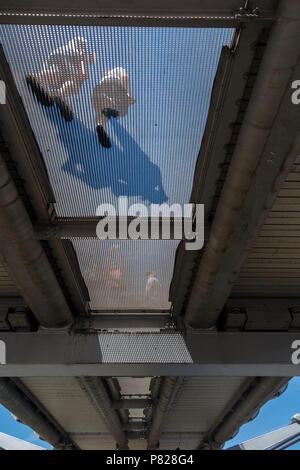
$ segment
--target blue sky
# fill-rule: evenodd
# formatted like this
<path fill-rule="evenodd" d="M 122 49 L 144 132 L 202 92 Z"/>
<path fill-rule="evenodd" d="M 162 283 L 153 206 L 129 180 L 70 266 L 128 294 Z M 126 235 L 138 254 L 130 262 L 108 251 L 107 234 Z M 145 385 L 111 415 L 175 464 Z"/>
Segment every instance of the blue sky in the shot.
<path fill-rule="evenodd" d="M 9 435 L 19 438 L 23 440 L 45 448 L 46 449 L 52 449 L 52 446 L 46 442 L 40 440 L 32 429 L 16 421 L 8 410 L 1 405 L 0 406 L 0 431 Z"/>
<path fill-rule="evenodd" d="M 287 390 L 279 397 L 271 400 L 262 407 L 257 418 L 241 427 L 240 431 L 235 438 L 227 442 L 224 448 L 227 448 L 260 435 L 274 430 L 290 423 L 290 420 L 293 415 L 300 412 L 300 377 L 294 377 L 289 383 Z M 290 448 L 294 450 L 300 450 L 300 442 Z"/>
<path fill-rule="evenodd" d="M 281 396 L 270 401 L 261 409 L 259 414 L 255 420 L 242 426 L 239 432 L 235 438 L 227 442 L 224 448 L 230 447 L 234 445 L 286 425 L 289 423 L 292 416 L 300 411 L 300 377 L 295 377 L 290 382 L 286 391 Z M 52 449 L 49 444 L 38 439 L 34 432 L 28 427 L 15 421 L 10 412 L 0 405 L 0 431 L 41 446 L 47 449 Z M 300 450 L 300 443 L 296 443 L 291 449 L 296 450 Z"/>

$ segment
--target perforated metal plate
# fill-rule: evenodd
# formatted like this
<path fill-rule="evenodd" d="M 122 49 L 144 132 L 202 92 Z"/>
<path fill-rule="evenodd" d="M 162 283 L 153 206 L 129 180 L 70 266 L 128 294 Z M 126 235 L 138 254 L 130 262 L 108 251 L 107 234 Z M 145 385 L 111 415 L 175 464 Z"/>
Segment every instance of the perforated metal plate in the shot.
<path fill-rule="evenodd" d="M 102 363 L 191 363 L 193 362 L 185 343 L 184 339 L 180 333 L 160 333 L 156 334 L 130 333 L 115 334 L 107 333 L 99 334 L 99 341 L 102 354 Z"/>

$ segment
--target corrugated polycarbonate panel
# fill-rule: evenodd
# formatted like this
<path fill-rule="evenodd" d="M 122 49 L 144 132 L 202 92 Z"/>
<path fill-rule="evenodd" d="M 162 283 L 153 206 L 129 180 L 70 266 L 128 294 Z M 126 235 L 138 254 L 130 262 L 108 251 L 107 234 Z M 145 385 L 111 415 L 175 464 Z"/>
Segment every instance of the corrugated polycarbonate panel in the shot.
<path fill-rule="evenodd" d="M 151 379 L 150 377 L 136 378 L 130 378 L 118 377 L 118 382 L 120 386 L 121 397 L 122 399 L 131 398 L 150 398 L 150 385 Z M 139 409 L 135 408 L 133 409 L 128 409 L 130 419 L 134 418 L 141 419 L 145 418 L 144 409 Z M 135 447 L 130 446 L 134 449 Z"/>
<path fill-rule="evenodd" d="M 100 433 L 108 433 L 108 430 L 104 422 L 91 403 L 88 397 L 82 389 L 74 377 L 23 377 L 22 381 L 30 391 L 68 433 L 83 433 L 87 432 Z"/>
<path fill-rule="evenodd" d="M 149 377 L 142 378 L 132 377 L 129 379 L 125 377 L 117 377 L 119 385 L 120 384 L 122 397 L 130 395 L 135 396 L 142 395 L 147 397 L 150 393 L 150 386 L 151 378 Z"/>
<path fill-rule="evenodd" d="M 23 25 L 1 25 L 0 30 L 1 42 L 47 167 L 56 199 L 56 208 L 58 216 L 94 216 L 99 205 L 105 203 L 113 204 L 118 213 L 118 197 L 128 197 L 128 204 L 143 203 L 149 208 L 151 204 L 183 204 L 189 202 L 194 169 L 205 125 L 213 82 L 222 47 L 230 44 L 233 30 L 221 28 L 171 28 Z M 113 256 L 127 267 L 123 269 L 119 261 L 106 268 L 113 244 L 94 240 L 73 240 L 90 294 L 93 308 L 169 308 L 168 291 L 173 269 L 174 255 L 178 241 L 160 241 L 118 242 Z M 53 98 L 62 95 L 74 113 L 74 119 L 67 123 L 55 103 L 48 107 L 41 104 L 33 94 L 26 82 L 28 76 L 33 77 Z M 104 125 L 112 147 L 104 148 L 97 139 L 96 122 Z M 152 299 L 144 293 L 151 271 L 156 279 L 151 283 L 158 288 L 152 291 Z M 109 72 L 110 80 L 117 80 L 118 86 L 108 91 L 103 85 Z M 113 118 L 111 110 L 116 107 L 120 115 Z M 93 53 L 96 60 L 90 65 L 87 60 Z M 118 91 L 121 81 L 123 92 Z M 112 116 L 105 124 L 107 115 Z"/>
<path fill-rule="evenodd" d="M 72 440 L 78 445 L 81 450 L 116 450 L 116 441 L 109 435 L 100 434 L 96 433 L 83 433 L 78 435 L 74 434 L 71 434 Z"/>
<path fill-rule="evenodd" d="M 173 433 L 163 434 L 160 438 L 159 445 L 159 449 L 164 450 L 172 450 L 176 449 L 193 450 L 197 448 L 203 435 L 199 433 L 183 433 L 177 432 L 179 433 Z"/>
<path fill-rule="evenodd" d="M 206 433 L 221 415 L 225 407 L 229 405 L 234 398 L 242 393 L 243 385 L 247 383 L 247 379 L 240 377 L 185 377 L 181 386 L 169 411 L 167 419 L 163 424 L 163 429 L 162 438 L 170 433 Z"/>
<path fill-rule="evenodd" d="M 116 443 L 113 439 L 108 436 L 96 434 L 95 435 L 87 433 L 88 434 L 76 435 L 71 435 L 72 439 L 78 445 L 80 449 L 85 450 L 116 450 Z M 147 447 L 147 441 L 143 439 L 144 440 L 129 440 L 129 449 L 136 450 L 145 450 Z"/>
<path fill-rule="evenodd" d="M 146 450 L 147 448 L 147 442 L 145 439 L 141 439 L 139 440 L 130 440 L 129 443 L 129 449 L 136 450 Z"/>
<path fill-rule="evenodd" d="M 237 297 L 246 297 L 250 295 L 254 297 L 295 297 L 299 296 L 300 280 L 300 207 L 299 203 L 300 185 L 300 155 L 294 162 L 262 227 L 235 283 L 232 293 Z"/>

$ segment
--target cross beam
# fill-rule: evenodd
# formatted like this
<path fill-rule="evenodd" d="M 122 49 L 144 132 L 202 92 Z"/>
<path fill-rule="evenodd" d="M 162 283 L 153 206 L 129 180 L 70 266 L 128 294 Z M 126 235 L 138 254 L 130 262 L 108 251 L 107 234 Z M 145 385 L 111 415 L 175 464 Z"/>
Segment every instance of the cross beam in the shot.
<path fill-rule="evenodd" d="M 24 0 L 15 0 L 12 2 L 2 2 L 0 13 L 0 22 L 4 23 L 27 24 L 59 24 L 63 25 L 72 24 L 106 25 L 155 26 L 179 26 L 202 27 L 234 26 L 242 22 L 258 21 L 263 24 L 267 24 L 275 18 L 274 0 L 256 0 L 254 7 L 245 7 L 245 0 L 203 0 L 199 2 L 192 0 L 185 1 L 184 6 L 180 0 L 144 0 L 137 2 L 130 0 L 115 0 L 96 2 L 92 0 L 86 0 L 83 9 L 81 0 L 66 0 L 62 2 L 58 0 L 44 0 L 42 6 L 40 0 L 31 0 L 24 5 Z"/>
<path fill-rule="evenodd" d="M 300 340 L 300 332 L 200 332 L 187 332 L 186 343 L 179 332 L 145 333 L 110 333 L 88 334 L 50 333 L 46 332 L 30 333 L 0 333 L 0 376 L 134 376 L 162 376 L 166 375 L 207 376 L 289 376 L 300 375 Z"/>
<path fill-rule="evenodd" d="M 112 225 L 115 229 L 115 239 L 127 237 L 128 229 L 131 223 L 137 220 L 137 216 L 118 216 L 112 217 L 96 216 L 94 217 L 86 217 L 82 218 L 76 217 L 58 217 L 52 223 L 36 224 L 34 227 L 35 238 L 39 240 L 46 240 L 66 238 L 97 238 L 97 224 L 104 220 Z M 139 216 L 138 219 L 143 227 L 143 230 L 140 235 L 141 239 L 146 239 L 153 238 L 152 231 L 155 232 L 155 239 L 184 239 L 186 234 L 185 232 L 189 226 L 184 227 L 186 223 L 192 219 L 182 216 L 152 216 Z M 198 228 L 202 236 L 207 238 L 210 228 L 208 225 L 204 227 L 200 220 L 198 223 Z M 111 233 L 109 238 L 113 239 Z"/>
<path fill-rule="evenodd" d="M 112 407 L 115 409 L 143 409 L 151 407 L 153 405 L 153 401 L 150 399 L 144 398 L 146 399 L 140 398 L 130 398 L 126 399 L 122 399 L 118 401 L 113 402 Z"/>

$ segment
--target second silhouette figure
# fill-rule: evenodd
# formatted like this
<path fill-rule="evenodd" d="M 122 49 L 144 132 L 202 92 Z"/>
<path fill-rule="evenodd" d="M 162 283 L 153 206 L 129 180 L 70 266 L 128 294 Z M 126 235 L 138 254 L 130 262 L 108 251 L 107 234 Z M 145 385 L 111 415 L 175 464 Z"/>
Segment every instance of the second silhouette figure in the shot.
<path fill-rule="evenodd" d="M 105 73 L 103 79 L 94 88 L 92 100 L 96 115 L 96 129 L 99 141 L 104 148 L 111 148 L 111 142 L 105 128 L 107 122 L 111 117 L 115 118 L 119 116 L 121 117 L 127 115 L 129 106 L 136 102 L 131 93 L 130 86 L 130 81 L 125 69 L 120 67 L 118 67 L 106 72 Z"/>

